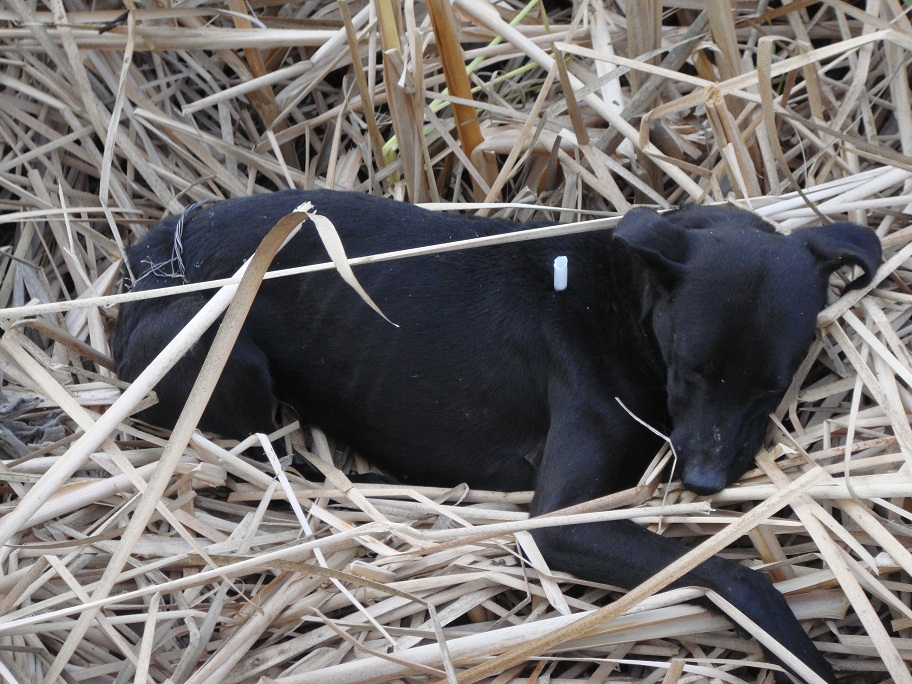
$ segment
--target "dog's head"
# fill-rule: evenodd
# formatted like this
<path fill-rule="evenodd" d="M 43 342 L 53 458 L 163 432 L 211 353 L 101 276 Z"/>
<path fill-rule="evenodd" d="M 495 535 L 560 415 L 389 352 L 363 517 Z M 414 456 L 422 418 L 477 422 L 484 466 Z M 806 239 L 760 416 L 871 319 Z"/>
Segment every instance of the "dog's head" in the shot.
<path fill-rule="evenodd" d="M 717 491 L 738 479 L 749 467 L 764 438 L 767 418 L 782 398 L 814 338 L 816 317 L 825 304 L 830 273 L 844 265 L 858 265 L 864 272 L 848 285 L 848 290 L 869 285 L 880 260 L 881 245 L 873 231 L 848 222 L 803 229 L 786 236 L 773 232 L 768 224 L 749 212 L 727 207 L 692 207 L 661 215 L 647 208 L 630 211 L 615 230 L 615 238 L 625 244 L 648 277 L 646 308 L 667 368 L 668 407 L 673 425 L 671 438 L 679 459 L 678 473 L 687 488 L 703 495 Z"/>

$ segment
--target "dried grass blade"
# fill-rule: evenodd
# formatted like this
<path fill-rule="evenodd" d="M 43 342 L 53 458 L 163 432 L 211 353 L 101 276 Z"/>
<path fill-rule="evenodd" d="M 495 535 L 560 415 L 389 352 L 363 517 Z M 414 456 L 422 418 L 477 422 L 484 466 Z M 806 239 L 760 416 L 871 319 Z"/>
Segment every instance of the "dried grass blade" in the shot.
<path fill-rule="evenodd" d="M 366 79 L 360 53 L 358 40 L 355 27 L 346 0 L 339 0 L 338 4 L 345 29 L 345 33 L 354 68 L 354 75 L 362 105 L 362 109 L 366 122 L 373 152 L 373 157 L 380 169 L 387 163 L 383 153 L 384 141 L 378 127 L 370 97 L 371 92 Z"/>
<path fill-rule="evenodd" d="M 628 54 L 630 58 L 645 64 L 654 64 L 656 60 L 645 56 L 653 54 L 660 48 L 661 40 L 662 2 L 655 0 L 641 0 L 630 5 L 627 9 L 627 32 Z M 639 91 L 642 85 L 643 78 L 639 72 L 631 72 L 631 89 L 634 94 Z"/>
<path fill-rule="evenodd" d="M 386 317 L 359 283 L 354 274 L 340 238 L 333 224 L 328 218 L 313 211 L 307 214 L 315 226 L 322 242 L 340 275 L 347 284 L 352 287 L 365 302 L 378 314 L 393 325 L 396 325 Z"/>
<path fill-rule="evenodd" d="M 383 66 L 384 79 L 387 89 L 390 111 L 399 151 L 399 155 L 410 200 L 414 203 L 427 202 L 430 196 L 424 172 L 424 159 L 422 151 L 424 145 L 419 113 L 415 109 L 413 100 L 403 85 L 407 80 L 413 88 L 412 77 L 407 74 L 405 66 L 405 54 L 400 38 L 400 31 L 397 20 L 397 10 L 391 0 L 377 0 L 376 4 L 384 55 Z"/>
<path fill-rule="evenodd" d="M 599 181 L 602 190 L 601 194 L 611 201 L 617 211 L 629 211 L 630 205 L 615 182 L 609 169 L 602 160 L 600 151 L 593 149 L 576 99 L 562 55 L 557 45 L 554 45 L 555 61 L 560 77 L 568 112 L 570 117 L 577 143 L 592 167 L 593 179 Z"/>

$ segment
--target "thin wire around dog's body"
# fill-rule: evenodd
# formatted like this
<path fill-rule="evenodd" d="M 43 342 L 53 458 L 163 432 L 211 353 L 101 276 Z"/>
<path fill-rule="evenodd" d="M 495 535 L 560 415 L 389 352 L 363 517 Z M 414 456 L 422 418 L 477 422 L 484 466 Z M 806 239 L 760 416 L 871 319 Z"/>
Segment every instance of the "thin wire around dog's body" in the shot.
<path fill-rule="evenodd" d="M 166 261 L 155 263 L 148 259 L 141 260 L 141 264 L 148 264 L 149 268 L 138 278 L 133 283 L 131 290 L 142 280 L 151 274 L 163 278 L 179 278 L 184 285 L 190 282 L 186 275 L 186 269 L 183 258 L 183 251 L 182 236 L 187 218 L 194 210 L 216 200 L 209 198 L 194 203 L 185 208 L 179 216 L 175 227 L 173 247 L 171 257 Z"/>

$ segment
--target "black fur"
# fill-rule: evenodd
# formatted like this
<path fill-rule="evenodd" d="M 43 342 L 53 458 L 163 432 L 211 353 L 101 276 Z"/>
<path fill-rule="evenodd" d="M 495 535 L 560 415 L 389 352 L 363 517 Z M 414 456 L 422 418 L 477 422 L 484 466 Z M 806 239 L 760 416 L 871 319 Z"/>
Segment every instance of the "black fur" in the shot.
<path fill-rule="evenodd" d="M 363 266 L 355 270 L 360 282 L 397 328 L 378 317 L 333 271 L 264 283 L 200 427 L 234 438 L 273 428 L 272 400 L 287 402 L 305 419 L 337 435 L 404 482 L 508 490 L 536 489 L 531 512 L 537 515 L 599 496 L 635 482 L 657 449 L 656 439 L 619 406 L 616 397 L 641 419 L 671 432 L 684 485 L 701 494 L 716 492 L 743 474 L 763 440 L 766 423 L 813 339 L 816 315 L 824 305 L 830 272 L 847 263 L 862 266 L 863 274 L 852 286 L 868 284 L 880 260 L 880 244 L 873 232 L 847 222 L 781 236 L 753 214 L 732 208 L 691 207 L 663 215 L 643 208 L 629 212 L 614 232 L 590 233 Z M 334 223 L 351 257 L 523 229 L 510 222 L 427 211 L 408 205 L 351 193 L 288 191 L 204 205 L 190 213 L 182 236 L 185 276 L 191 282 L 231 275 L 276 221 L 306 199 Z M 687 548 L 628 521 L 546 529 L 533 533 L 551 567 L 587 579 L 630 587 L 640 583 L 685 553 Z M 833 674 L 767 578 L 735 563 L 714 557 L 674 584 L 705 586 L 725 597 L 831 683 Z M 202 293 L 122 305 L 113 341 L 119 375 L 133 380 L 206 300 Z M 161 402 L 141 415 L 152 423 L 173 426 L 211 340 L 211 331 L 156 388 Z M 171 258 L 175 222 L 167 219 L 128 254 L 134 272 Z M 329 260 L 312 227 L 306 227 L 277 257 L 274 269 Z M 553 291 L 552 262 L 558 254 L 569 257 L 569 289 Z M 181 281 L 152 273 L 138 280 L 138 289 L 168 287 Z"/>

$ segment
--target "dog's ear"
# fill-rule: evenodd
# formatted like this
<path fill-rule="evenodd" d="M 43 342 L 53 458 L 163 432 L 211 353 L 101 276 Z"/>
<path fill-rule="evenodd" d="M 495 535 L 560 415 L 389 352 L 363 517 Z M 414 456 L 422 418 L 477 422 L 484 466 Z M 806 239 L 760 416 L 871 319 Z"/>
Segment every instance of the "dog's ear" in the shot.
<path fill-rule="evenodd" d="M 809 249 L 818 261 L 827 275 L 844 265 L 858 265 L 865 272 L 846 286 L 846 291 L 867 286 L 871 282 L 880 263 L 882 248 L 879 238 L 873 230 L 848 222 L 839 222 L 827 226 L 807 228 L 798 232 L 804 238 Z"/>
<path fill-rule="evenodd" d="M 626 214 L 615 229 L 613 238 L 625 244 L 631 252 L 649 271 L 658 283 L 667 289 L 671 289 L 685 273 L 689 249 L 689 242 L 687 231 L 675 225 L 653 210 L 646 208 L 635 208 Z"/>

